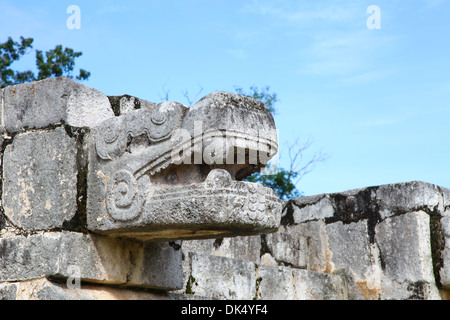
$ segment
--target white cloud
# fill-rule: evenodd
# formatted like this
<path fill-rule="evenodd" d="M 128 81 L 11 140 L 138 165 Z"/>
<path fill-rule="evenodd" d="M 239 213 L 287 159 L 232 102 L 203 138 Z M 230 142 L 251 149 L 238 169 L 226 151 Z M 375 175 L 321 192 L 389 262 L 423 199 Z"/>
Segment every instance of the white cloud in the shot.
<path fill-rule="evenodd" d="M 348 78 L 343 82 L 362 81 L 370 81 L 383 76 L 381 72 L 370 72 L 381 67 L 373 64 L 383 63 L 379 57 L 385 53 L 387 48 L 395 48 L 395 37 L 383 31 L 368 30 L 366 23 L 367 17 L 367 4 L 340 0 L 318 1 L 301 1 L 281 0 L 275 1 L 255 0 L 248 3 L 242 11 L 248 14 L 257 14 L 268 19 L 265 24 L 272 25 L 272 32 L 279 31 L 279 35 L 285 37 L 287 46 L 291 51 L 295 49 L 299 63 L 295 69 L 302 75 L 338 76 Z"/>
<path fill-rule="evenodd" d="M 401 116 L 397 116 L 389 115 L 387 116 L 379 116 L 378 118 L 374 118 L 357 123 L 358 126 L 363 127 L 384 127 L 398 125 L 401 123 L 406 121 L 409 117 L 405 115 Z"/>
<path fill-rule="evenodd" d="M 291 23 L 308 23 L 316 21 L 320 21 L 337 22 L 341 21 L 348 22 L 356 18 L 362 14 L 358 10 L 360 6 L 348 1 L 331 1 L 326 3 L 322 2 L 290 1 L 283 0 L 273 1 L 255 0 L 243 6 L 242 12 L 257 14 L 264 16 L 271 17 L 278 20 Z"/>
<path fill-rule="evenodd" d="M 347 82 L 365 78 L 365 80 L 374 79 L 381 76 L 385 73 L 381 71 L 377 72 L 371 70 L 382 70 L 386 69 L 385 62 L 383 59 L 387 52 L 392 52 L 395 48 L 395 44 L 400 38 L 396 36 L 387 36 L 382 33 L 378 33 L 365 29 L 355 31 L 327 32 L 316 34 L 313 38 L 312 44 L 304 49 L 302 52 L 305 62 L 301 68 L 300 73 L 304 74 L 321 75 L 334 75 L 347 77 Z"/>
<path fill-rule="evenodd" d="M 366 84 L 370 83 L 387 78 L 387 77 L 393 73 L 393 70 L 387 69 L 374 69 L 376 70 L 371 70 L 346 77 L 340 79 L 340 83 L 347 86 L 350 86 Z"/>

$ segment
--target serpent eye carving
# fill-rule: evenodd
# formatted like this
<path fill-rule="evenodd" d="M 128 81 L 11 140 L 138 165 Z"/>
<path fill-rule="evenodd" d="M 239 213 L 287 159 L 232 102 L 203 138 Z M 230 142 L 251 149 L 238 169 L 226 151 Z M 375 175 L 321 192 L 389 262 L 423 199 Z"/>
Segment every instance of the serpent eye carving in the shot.
<path fill-rule="evenodd" d="M 164 113 L 160 112 L 154 112 L 151 116 L 151 121 L 156 125 L 162 125 L 167 121 L 167 117 Z"/>
<path fill-rule="evenodd" d="M 142 192 L 139 192 L 138 184 L 132 173 L 126 170 L 120 170 L 115 173 L 108 182 L 107 193 L 107 208 L 108 212 L 114 220 L 121 221 L 127 221 L 135 219 L 140 213 L 143 201 L 142 196 Z"/>

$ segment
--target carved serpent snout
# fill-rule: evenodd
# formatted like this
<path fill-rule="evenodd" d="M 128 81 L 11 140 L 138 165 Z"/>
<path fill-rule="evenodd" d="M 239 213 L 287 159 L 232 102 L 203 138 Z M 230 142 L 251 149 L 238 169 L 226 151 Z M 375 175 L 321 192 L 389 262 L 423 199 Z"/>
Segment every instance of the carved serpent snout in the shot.
<path fill-rule="evenodd" d="M 93 231 L 118 236 L 157 240 L 193 239 L 244 234 L 251 234 L 275 231 L 279 225 L 281 206 L 273 191 L 260 185 L 235 181 L 236 177 L 241 178 L 263 167 L 277 152 L 277 134 L 272 116 L 260 101 L 234 94 L 219 91 L 206 96 L 190 109 L 176 102 L 164 102 L 149 108 L 131 111 L 124 115 L 108 119 L 92 131 L 90 138 L 88 213 L 88 226 Z"/>

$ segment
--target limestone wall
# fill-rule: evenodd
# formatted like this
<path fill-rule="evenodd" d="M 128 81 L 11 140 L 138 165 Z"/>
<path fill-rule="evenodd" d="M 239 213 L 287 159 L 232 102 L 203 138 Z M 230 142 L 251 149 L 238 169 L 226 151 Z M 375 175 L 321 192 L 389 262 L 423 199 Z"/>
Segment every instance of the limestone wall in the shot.
<path fill-rule="evenodd" d="M 214 297 L 225 296 L 220 290 L 207 286 L 208 279 L 214 278 L 213 274 L 199 278 L 199 260 L 203 260 L 203 265 L 221 264 L 221 259 L 240 259 L 253 262 L 256 285 L 251 285 L 253 295 L 262 299 L 397 299 L 441 299 L 447 297 L 450 286 L 448 275 L 450 270 L 449 249 L 449 218 L 450 190 L 422 182 L 410 182 L 365 188 L 338 193 L 304 197 L 285 202 L 281 226 L 278 232 L 258 237 L 183 242 L 183 250 L 192 252 L 185 261 L 185 286 L 195 293 L 211 292 Z M 240 274 L 233 271 L 228 274 Z"/>
<path fill-rule="evenodd" d="M 250 230 L 255 235 L 193 240 L 180 240 L 187 235 L 206 235 L 196 230 L 179 233 L 180 239 L 176 238 L 177 230 L 170 233 L 171 241 L 148 241 L 141 235 L 133 237 L 134 229 L 121 236 L 111 236 L 91 231 L 88 225 L 87 198 L 90 193 L 88 180 L 90 144 L 86 143 L 92 131 L 106 120 L 140 108 L 154 108 L 157 104 L 129 96 L 107 97 L 102 93 L 64 78 L 57 78 L 1 89 L 1 131 L 0 284 L 0 299 L 208 299 L 265 300 L 432 299 L 446 299 L 450 289 L 450 190 L 423 182 L 412 182 L 370 187 L 338 193 L 305 197 L 283 202 L 279 231 L 257 228 Z M 185 204 L 182 208 L 186 220 L 192 214 Z M 233 212 L 238 212 L 240 202 L 235 202 Z M 243 192 L 243 185 L 233 182 Z M 175 211 L 179 204 L 169 207 Z M 235 235 L 244 232 L 238 228 Z M 232 227 L 227 233 L 233 235 Z"/>
<path fill-rule="evenodd" d="M 62 77 L 4 88 L 0 91 L 1 103 L 1 172 L 2 176 L 0 218 L 0 297 L 39 298 L 43 287 L 47 293 L 52 282 L 65 284 L 72 278 L 80 283 L 99 283 L 114 286 L 172 290 L 180 287 L 182 276 L 180 247 L 176 242 L 146 243 L 132 239 L 111 238 L 91 233 L 87 230 L 86 217 L 88 154 L 86 141 L 91 129 L 114 115 L 109 99 L 101 92 Z M 62 291 L 58 289 L 55 297 L 65 298 Z"/>

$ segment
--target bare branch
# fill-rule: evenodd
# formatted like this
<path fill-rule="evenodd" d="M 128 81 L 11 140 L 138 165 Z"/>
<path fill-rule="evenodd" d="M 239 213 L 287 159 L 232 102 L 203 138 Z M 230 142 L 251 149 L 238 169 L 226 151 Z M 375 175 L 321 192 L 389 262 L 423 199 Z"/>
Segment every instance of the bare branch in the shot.
<path fill-rule="evenodd" d="M 189 107 L 193 106 L 192 105 L 192 101 L 191 101 L 189 96 L 189 92 L 187 90 L 183 92 L 182 92 L 184 97 L 185 97 Z"/>
<path fill-rule="evenodd" d="M 321 151 L 314 154 L 311 159 L 304 163 L 304 159 L 305 151 L 310 148 L 313 143 L 312 139 L 308 138 L 306 142 L 302 143 L 300 142 L 299 137 L 296 137 L 293 143 L 287 146 L 290 163 L 289 178 L 295 176 L 294 182 L 298 183 L 304 176 L 312 171 L 313 167 L 316 163 L 325 161 L 329 159 L 329 155 L 325 154 Z"/>
<path fill-rule="evenodd" d="M 158 94 L 160 99 L 161 100 L 165 101 L 169 101 L 169 96 L 170 90 L 167 90 L 166 87 L 168 80 L 163 84 L 162 90 L 164 95 L 164 97 L 161 96 L 161 94 Z"/>
<path fill-rule="evenodd" d="M 196 95 L 195 95 L 191 101 L 188 90 L 186 90 L 183 92 L 182 92 L 184 97 L 186 98 L 187 102 L 189 107 L 193 107 L 192 106 L 199 96 L 203 90 L 203 87 L 199 85 L 200 89 Z"/>

